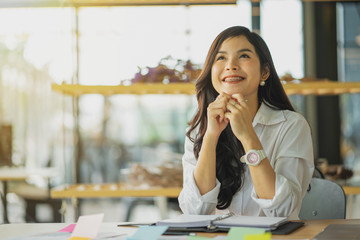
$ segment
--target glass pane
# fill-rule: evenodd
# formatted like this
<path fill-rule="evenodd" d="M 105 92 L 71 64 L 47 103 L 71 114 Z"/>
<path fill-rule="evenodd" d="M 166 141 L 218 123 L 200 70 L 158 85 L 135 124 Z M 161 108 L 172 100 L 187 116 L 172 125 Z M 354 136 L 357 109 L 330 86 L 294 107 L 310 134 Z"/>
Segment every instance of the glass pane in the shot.
<path fill-rule="evenodd" d="M 352 82 L 360 82 L 360 73 L 359 69 L 360 63 L 360 3 L 337 3 L 338 16 L 338 43 L 339 81 Z M 360 94 L 349 94 L 345 95 L 341 95 L 340 101 L 340 105 L 342 120 L 342 135 L 341 148 L 345 167 L 346 167 L 355 171 L 360 171 L 360 111 L 359 106 L 360 98 Z M 351 181 L 357 182 L 360 181 L 358 173 Z"/>
<path fill-rule="evenodd" d="M 303 66 L 303 45 L 302 12 L 302 3 L 298 0 L 289 0 L 285 1 L 281 0 L 263 0 L 261 7 L 261 34 L 268 45 L 272 54 L 274 62 L 278 72 L 279 76 L 289 73 L 296 78 L 300 78 L 304 77 Z"/>
<path fill-rule="evenodd" d="M 202 64 L 212 41 L 219 32 L 232 25 L 244 25 L 249 27 L 250 21 L 249 4 L 242 3 L 236 6 L 196 6 L 186 7 L 182 6 L 162 7 L 122 7 L 100 8 L 83 8 L 79 10 L 80 52 L 80 84 L 102 84 L 107 85 L 118 84 L 123 80 L 132 79 L 139 68 L 154 67 L 158 65 L 160 60 L 169 56 L 175 59 L 189 60 L 197 64 Z"/>
<path fill-rule="evenodd" d="M 0 12 L 0 20 L 1 24 L 0 35 L 0 124 L 12 126 L 13 152 L 12 160 L 15 165 L 25 164 L 30 167 L 35 166 L 44 166 L 48 164 L 50 159 L 60 157 L 57 162 L 62 166 L 62 140 L 63 104 L 60 97 L 51 91 L 51 83 L 64 81 L 72 78 L 74 68 L 73 63 L 74 55 L 72 49 L 72 21 L 73 10 L 69 8 L 18 8 L 10 9 L 2 8 Z"/>
<path fill-rule="evenodd" d="M 280 0 L 263 0 L 261 3 L 261 34 L 270 49 L 279 78 L 289 73 L 293 78 L 304 78 L 304 61 L 303 48 L 302 3 L 298 0 L 290 0 L 286 1 Z M 305 115 L 305 100 L 304 96 L 298 95 L 292 95 L 290 99 L 295 109 L 299 112 Z"/>
<path fill-rule="evenodd" d="M 177 60 L 185 61 L 189 60 L 200 67 L 203 63 L 211 43 L 218 33 L 228 27 L 235 25 L 250 26 L 250 4 L 247 2 L 232 6 L 198 6 L 124 7 L 98 8 L 81 8 L 79 12 L 80 52 L 80 84 L 99 84 L 108 85 L 119 84 L 126 80 L 130 80 L 141 70 L 141 74 L 146 74 L 147 68 L 156 68 L 160 63 L 172 68 Z M 119 95 L 106 98 L 95 95 L 81 96 L 80 107 L 81 114 L 80 123 L 85 148 L 82 170 L 83 180 L 110 181 L 116 181 L 116 173 L 111 173 L 130 162 L 148 162 L 157 163 L 161 162 L 161 157 L 156 153 L 167 151 L 178 153 L 182 153 L 187 123 L 194 113 L 196 105 L 195 96 L 177 95 L 146 95 L 142 96 L 126 95 Z M 95 145 L 95 141 L 103 141 L 103 147 L 116 146 L 125 146 L 122 151 L 122 155 L 118 158 L 108 155 L 101 154 L 102 164 L 98 161 L 101 149 Z M 119 166 L 108 170 L 108 174 L 102 174 L 103 169 L 107 168 L 105 163 L 111 166 Z"/>

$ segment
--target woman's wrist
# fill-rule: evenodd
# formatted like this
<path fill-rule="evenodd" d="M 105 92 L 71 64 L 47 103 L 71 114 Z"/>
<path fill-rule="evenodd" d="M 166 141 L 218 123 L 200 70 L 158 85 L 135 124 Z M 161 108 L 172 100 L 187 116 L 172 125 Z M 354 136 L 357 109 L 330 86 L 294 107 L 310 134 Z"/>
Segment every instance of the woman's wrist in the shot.
<path fill-rule="evenodd" d="M 242 141 L 240 140 L 244 148 L 245 152 L 246 152 L 252 149 L 259 150 L 261 150 L 263 148 L 261 143 L 256 134 L 255 133 L 251 135 L 253 136 L 249 136 L 243 140 Z"/>
<path fill-rule="evenodd" d="M 220 135 L 216 134 L 214 134 L 206 132 L 203 139 L 203 144 L 206 143 L 204 144 L 214 145 L 216 147 L 218 140 Z"/>

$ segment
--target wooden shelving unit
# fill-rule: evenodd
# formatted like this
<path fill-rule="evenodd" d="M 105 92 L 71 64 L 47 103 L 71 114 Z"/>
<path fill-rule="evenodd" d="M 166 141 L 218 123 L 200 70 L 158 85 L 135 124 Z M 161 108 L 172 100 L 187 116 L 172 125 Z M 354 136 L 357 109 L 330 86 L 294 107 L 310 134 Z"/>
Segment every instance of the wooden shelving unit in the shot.
<path fill-rule="evenodd" d="M 129 185 L 123 184 L 110 183 L 106 184 L 83 184 L 65 185 L 61 186 L 51 189 L 51 198 L 91 198 L 113 197 L 117 198 L 122 197 L 149 197 L 160 196 L 171 197 L 175 198 L 179 196 L 182 188 L 176 187 L 159 187 L 139 188 Z"/>
<path fill-rule="evenodd" d="M 143 83 L 139 83 L 126 86 L 124 85 L 113 85 L 109 86 L 101 85 L 90 85 L 68 84 L 62 83 L 64 84 L 52 84 L 52 90 L 59 93 L 72 96 L 80 96 L 86 94 L 100 94 L 105 96 L 109 96 L 119 94 L 135 94 L 139 95 L 146 94 L 186 94 L 188 95 L 195 94 L 195 87 L 194 83 L 175 83 L 165 84 L 157 83 L 151 84 Z M 293 83 L 287 82 L 283 84 L 285 90 L 288 95 L 336 95 L 348 93 L 360 93 L 360 82 L 344 82 L 322 81 L 316 81 L 312 82 Z"/>
<path fill-rule="evenodd" d="M 0 0 L 0 7 L 57 7 L 98 7 L 121 6 L 161 6 L 182 5 L 186 6 L 193 5 L 224 5 L 229 4 L 236 5 L 236 0 L 60 0 L 35 0 L 37 1 L 29 0 Z"/>
<path fill-rule="evenodd" d="M 86 94 L 99 94 L 107 96 L 119 94 L 135 94 L 139 95 L 144 94 L 185 94 L 190 95 L 195 93 L 195 85 L 191 83 L 179 83 L 163 84 L 157 83 L 153 84 L 137 83 L 138 84 L 127 85 L 129 86 L 121 85 L 113 85 L 109 86 L 101 85 L 90 85 L 68 84 L 52 84 L 52 90 L 64 94 L 74 96 L 80 96 Z"/>
<path fill-rule="evenodd" d="M 315 81 L 313 82 L 290 83 L 283 84 L 285 90 L 288 95 L 338 95 L 348 93 L 360 93 L 360 82 L 346 82 L 324 81 Z"/>

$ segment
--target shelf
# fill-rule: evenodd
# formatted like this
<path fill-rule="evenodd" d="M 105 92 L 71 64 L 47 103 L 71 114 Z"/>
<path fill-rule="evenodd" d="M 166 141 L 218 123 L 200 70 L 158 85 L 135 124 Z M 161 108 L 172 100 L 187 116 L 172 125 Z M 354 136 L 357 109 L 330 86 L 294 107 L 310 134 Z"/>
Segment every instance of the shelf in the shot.
<path fill-rule="evenodd" d="M 2 0 L 0 3 L 0 7 L 4 8 L 7 7 L 98 7 L 121 6 L 156 6 L 179 5 L 186 5 L 184 6 L 193 5 L 222 5 L 229 4 L 236 5 L 236 0 L 61 0 L 63 1 L 55 0 Z"/>
<path fill-rule="evenodd" d="M 346 82 L 324 81 L 312 81 L 314 82 L 288 83 L 283 84 L 285 90 L 288 95 L 336 95 L 348 93 L 360 93 L 360 82 Z"/>
<path fill-rule="evenodd" d="M 62 1 L 56 0 L 0 0 L 0 8 L 14 8 L 18 7 L 22 8 L 27 7 L 98 7 L 121 6 L 158 6 L 181 5 L 187 6 L 192 5 L 224 5 L 229 4 L 236 5 L 236 0 L 60 0 Z M 302 0 L 302 2 L 352 2 L 355 0 Z M 249 0 L 252 2 L 260 2 L 263 0 Z"/>
<path fill-rule="evenodd" d="M 57 199 L 60 198 L 86 198 L 121 197 L 154 197 L 161 196 L 177 198 L 181 192 L 182 188 L 176 187 L 159 187 L 141 188 L 137 188 L 133 186 L 124 184 L 110 183 L 105 184 L 83 184 L 65 185 L 61 186 L 51 189 L 51 198 Z"/>
<path fill-rule="evenodd" d="M 52 84 L 52 90 L 67 95 L 78 96 L 86 94 L 99 94 L 107 96 L 118 94 L 139 94 L 137 95 L 146 94 L 185 94 L 190 95 L 195 93 L 195 85 L 191 83 L 178 83 L 164 84 L 156 83 L 158 84 L 153 84 L 137 83 L 139 84 L 127 85 L 129 86 L 121 85 L 113 85 L 109 86 L 101 85 L 90 85 L 68 84 L 62 84 L 60 85 L 56 84 Z"/>
<path fill-rule="evenodd" d="M 139 95 L 146 94 L 186 94 L 188 95 L 195 94 L 195 83 L 172 83 L 168 84 L 154 83 L 156 84 L 139 83 L 127 86 L 121 85 L 113 85 L 109 86 L 101 85 L 90 85 L 68 84 L 52 84 L 52 90 L 66 95 L 79 96 L 86 94 L 100 94 L 105 96 L 109 96 L 119 94 L 135 94 Z M 283 85 L 285 90 L 288 95 L 336 95 L 348 93 L 360 93 L 360 82 L 343 82 L 321 81 L 316 81 L 312 82 L 292 83 L 287 82 Z"/>

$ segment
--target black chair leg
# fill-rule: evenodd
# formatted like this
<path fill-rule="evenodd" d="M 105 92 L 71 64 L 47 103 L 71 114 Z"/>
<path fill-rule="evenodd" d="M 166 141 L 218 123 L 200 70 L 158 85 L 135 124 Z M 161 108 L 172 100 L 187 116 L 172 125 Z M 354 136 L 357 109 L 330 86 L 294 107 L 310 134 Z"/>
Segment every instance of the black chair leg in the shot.
<path fill-rule="evenodd" d="M 127 222 L 129 222 L 131 217 L 132 212 L 135 208 L 136 206 L 141 205 L 154 205 L 154 201 L 153 199 L 143 198 L 136 198 L 134 199 L 129 199 L 130 202 L 128 202 L 127 210 L 125 220 Z"/>
<path fill-rule="evenodd" d="M 28 222 L 38 222 L 36 218 L 36 205 L 35 201 L 31 200 L 25 200 L 26 204 L 25 213 L 25 221 Z"/>
<path fill-rule="evenodd" d="M 61 207 L 61 200 L 48 199 L 46 200 L 41 200 L 25 199 L 26 205 L 26 213 L 25 218 L 26 222 L 39 222 L 39 221 L 37 217 L 37 213 L 36 208 L 38 204 L 47 204 L 51 207 L 52 211 L 52 215 L 53 217 L 52 222 L 61 222 L 61 215 L 60 211 Z"/>

